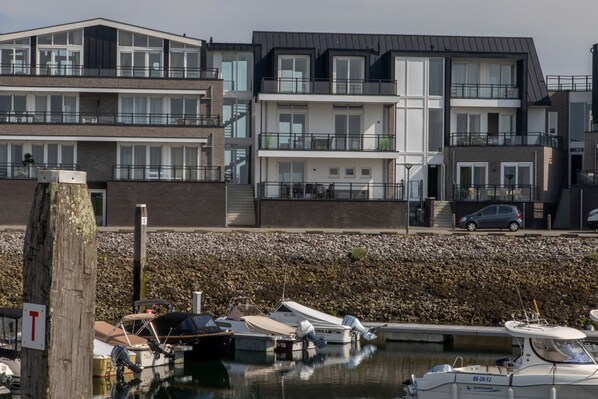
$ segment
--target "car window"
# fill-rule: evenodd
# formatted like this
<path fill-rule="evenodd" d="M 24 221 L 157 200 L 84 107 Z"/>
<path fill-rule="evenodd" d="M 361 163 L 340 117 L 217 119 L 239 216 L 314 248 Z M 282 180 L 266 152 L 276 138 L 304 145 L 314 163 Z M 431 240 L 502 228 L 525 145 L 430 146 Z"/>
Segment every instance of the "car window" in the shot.
<path fill-rule="evenodd" d="M 499 214 L 509 214 L 514 213 L 512 209 L 513 208 L 511 208 L 507 206 L 500 206 L 499 209 Z"/>
<path fill-rule="evenodd" d="M 489 207 L 482 209 L 480 213 L 484 216 L 496 215 L 496 207 L 494 206 L 491 207 Z"/>

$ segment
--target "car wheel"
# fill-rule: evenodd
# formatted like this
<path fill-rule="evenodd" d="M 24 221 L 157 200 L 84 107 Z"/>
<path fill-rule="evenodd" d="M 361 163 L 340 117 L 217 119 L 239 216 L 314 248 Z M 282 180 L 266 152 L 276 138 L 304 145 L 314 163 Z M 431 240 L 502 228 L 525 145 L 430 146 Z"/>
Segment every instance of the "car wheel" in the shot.
<path fill-rule="evenodd" d="M 477 228 L 477 226 L 475 222 L 468 222 L 466 225 L 466 229 L 469 231 L 475 231 Z"/>
<path fill-rule="evenodd" d="M 510 231 L 515 232 L 519 230 L 519 224 L 516 222 L 513 222 L 509 223 L 508 227 Z"/>

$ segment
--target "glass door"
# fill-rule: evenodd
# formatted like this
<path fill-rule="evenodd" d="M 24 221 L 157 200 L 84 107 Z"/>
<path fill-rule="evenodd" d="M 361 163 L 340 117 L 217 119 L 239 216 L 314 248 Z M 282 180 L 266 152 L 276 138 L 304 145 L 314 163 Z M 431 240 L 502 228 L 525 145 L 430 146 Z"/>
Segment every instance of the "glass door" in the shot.
<path fill-rule="evenodd" d="M 362 147 L 362 119 L 360 113 L 344 113 L 335 115 L 335 143 L 334 147 L 336 150 L 347 151 L 351 151 L 360 150 Z"/>
<path fill-rule="evenodd" d="M 279 127 L 278 148 L 283 149 L 288 149 L 303 148 L 304 137 L 303 136 L 305 132 L 305 114 L 301 113 L 281 113 L 279 116 Z"/>
<path fill-rule="evenodd" d="M 309 92 L 309 77 L 310 73 L 309 68 L 309 56 L 279 56 L 279 63 L 278 75 L 279 83 L 279 92 L 284 93 L 305 93 Z"/>
<path fill-rule="evenodd" d="M 333 78 L 335 83 L 334 86 L 334 93 L 339 94 L 363 94 L 364 76 L 364 58 L 360 57 L 334 57 L 334 67 Z"/>

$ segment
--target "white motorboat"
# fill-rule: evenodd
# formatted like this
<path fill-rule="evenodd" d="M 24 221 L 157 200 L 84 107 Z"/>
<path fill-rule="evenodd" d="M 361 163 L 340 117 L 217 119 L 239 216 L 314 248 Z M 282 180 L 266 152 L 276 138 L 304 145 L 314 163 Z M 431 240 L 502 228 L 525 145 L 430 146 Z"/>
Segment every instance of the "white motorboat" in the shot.
<path fill-rule="evenodd" d="M 183 362 L 184 358 L 184 352 L 190 348 L 161 343 L 151 322 L 156 316 L 151 313 L 138 313 L 124 316 L 116 326 L 103 321 L 96 321 L 94 325 L 95 338 L 102 342 L 116 347 L 121 346 L 128 351 L 135 354 L 134 359 L 130 359 L 137 365 L 143 368 L 161 366 L 166 364 Z M 151 331 L 152 338 L 150 339 L 138 335 L 141 331 Z"/>
<path fill-rule="evenodd" d="M 509 321 L 504 324 L 508 334 L 520 340 L 521 355 L 514 360 L 508 359 L 499 359 L 495 365 L 475 365 L 456 367 L 447 364 L 436 366 L 419 378 L 413 377 L 406 382 L 407 398 L 418 399 L 470 399 L 493 398 L 515 399 L 564 398 L 571 399 L 598 398 L 598 363 L 584 346 L 582 340 L 587 336 L 581 331 L 573 328 L 550 325 L 536 315 L 524 321 Z"/>
<path fill-rule="evenodd" d="M 360 336 L 367 340 L 376 339 L 375 328 L 366 328 L 362 326 L 358 319 L 351 315 L 347 315 L 342 319 L 319 311 L 289 300 L 282 300 L 275 306 L 275 310 L 266 314 L 269 318 L 294 327 L 298 326 L 301 321 L 307 320 L 314 326 L 316 334 L 324 339 L 329 343 L 345 344 L 359 339 Z"/>
<path fill-rule="evenodd" d="M 246 297 L 233 297 L 229 303 L 227 316 L 218 318 L 214 321 L 222 328 L 226 328 L 234 332 L 235 348 L 254 351 L 273 351 L 284 353 L 309 349 L 316 347 L 321 348 L 326 346 L 326 340 L 316 336 L 314 327 L 306 320 L 302 321 L 298 327 L 294 328 L 287 324 L 282 323 L 268 317 Z M 250 343 L 252 342 L 263 342 L 260 344 Z"/>

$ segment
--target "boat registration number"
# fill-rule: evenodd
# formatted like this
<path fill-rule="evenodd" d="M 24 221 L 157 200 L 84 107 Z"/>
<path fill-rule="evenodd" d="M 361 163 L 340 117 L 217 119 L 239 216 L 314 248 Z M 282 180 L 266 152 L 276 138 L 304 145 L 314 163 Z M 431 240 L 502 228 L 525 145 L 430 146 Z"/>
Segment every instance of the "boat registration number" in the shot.
<path fill-rule="evenodd" d="M 492 377 L 490 376 L 482 376 L 474 375 L 472 378 L 473 382 L 480 382 L 484 383 L 484 382 L 488 383 L 492 382 Z"/>

